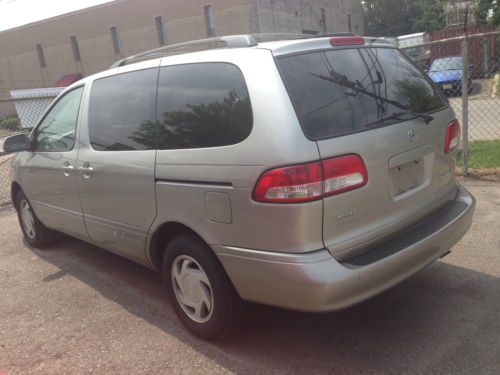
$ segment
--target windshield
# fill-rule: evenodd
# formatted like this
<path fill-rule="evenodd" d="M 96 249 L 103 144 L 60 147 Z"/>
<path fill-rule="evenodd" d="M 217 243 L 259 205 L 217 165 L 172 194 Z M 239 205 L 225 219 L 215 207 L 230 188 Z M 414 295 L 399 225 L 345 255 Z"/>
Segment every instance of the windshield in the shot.
<path fill-rule="evenodd" d="M 436 59 L 432 64 L 429 71 L 432 72 L 446 71 L 453 70 L 461 70 L 462 68 L 462 58 L 460 57 L 451 57 L 453 58 Z"/>
<path fill-rule="evenodd" d="M 310 139 L 317 140 L 365 130 L 374 127 L 404 121 L 404 116 L 390 116 L 402 112 L 427 113 L 446 106 L 446 100 L 434 90 L 432 83 L 420 70 L 395 48 L 358 48 L 323 51 L 280 57 L 277 62 L 305 133 Z"/>

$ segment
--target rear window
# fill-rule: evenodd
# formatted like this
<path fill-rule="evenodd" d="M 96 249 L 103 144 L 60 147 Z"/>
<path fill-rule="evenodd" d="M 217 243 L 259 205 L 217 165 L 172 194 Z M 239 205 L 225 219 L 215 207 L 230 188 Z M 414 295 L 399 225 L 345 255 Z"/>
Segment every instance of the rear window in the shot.
<path fill-rule="evenodd" d="M 423 113 L 429 113 L 447 105 L 446 99 L 434 90 L 432 83 L 418 68 L 396 49 L 390 48 L 355 48 L 307 53 L 282 57 L 276 60 L 304 131 L 309 138 L 315 140 L 328 138 L 365 130 L 375 127 L 393 124 L 404 119 L 384 119 L 394 114 L 407 111 Z"/>

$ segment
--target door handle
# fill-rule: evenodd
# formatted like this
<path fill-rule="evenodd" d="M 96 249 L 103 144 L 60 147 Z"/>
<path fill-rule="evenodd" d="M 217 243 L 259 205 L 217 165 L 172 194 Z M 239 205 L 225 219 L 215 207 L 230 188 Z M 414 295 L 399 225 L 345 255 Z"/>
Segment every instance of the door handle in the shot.
<path fill-rule="evenodd" d="M 63 170 L 64 175 L 68 177 L 68 175 L 69 177 L 72 171 L 73 173 L 74 168 L 73 166 L 64 164 L 62 168 Z"/>
<path fill-rule="evenodd" d="M 91 175 L 94 170 L 93 168 L 87 165 L 85 165 L 78 168 L 78 170 L 82 173 L 83 177 L 87 179 L 90 178 Z"/>

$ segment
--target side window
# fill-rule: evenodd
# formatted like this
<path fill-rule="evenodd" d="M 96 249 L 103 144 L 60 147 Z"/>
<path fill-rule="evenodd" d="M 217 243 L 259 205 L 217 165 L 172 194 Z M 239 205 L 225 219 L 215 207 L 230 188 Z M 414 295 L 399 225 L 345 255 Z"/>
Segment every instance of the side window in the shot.
<path fill-rule="evenodd" d="M 155 121 L 155 104 L 158 69 L 148 69 L 139 71 L 130 72 L 99 79 L 93 82 L 90 93 L 89 110 L 89 135 L 92 148 L 98 151 L 147 150 L 156 148 L 155 137 L 156 132 Z"/>
<path fill-rule="evenodd" d="M 62 97 L 58 101 L 48 113 L 34 132 L 35 147 L 35 151 L 57 151 L 61 152 L 70 150 L 74 147 L 75 141 L 76 128 L 81 99 L 83 91 L 83 86 L 69 92 Z"/>
<path fill-rule="evenodd" d="M 249 96 L 244 78 L 240 70 L 236 66 L 226 63 L 200 63 L 171 66 L 161 68 L 159 77 L 157 111 L 157 118 L 159 122 L 158 139 L 158 148 L 163 149 L 205 148 L 230 145 L 238 143 L 247 138 L 252 128 L 252 113 Z"/>

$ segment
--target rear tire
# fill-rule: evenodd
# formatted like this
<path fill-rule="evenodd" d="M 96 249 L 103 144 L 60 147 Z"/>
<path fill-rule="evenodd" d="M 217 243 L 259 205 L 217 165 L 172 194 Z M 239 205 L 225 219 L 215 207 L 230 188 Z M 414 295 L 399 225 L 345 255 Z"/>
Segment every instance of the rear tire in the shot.
<path fill-rule="evenodd" d="M 190 332 L 197 336 L 208 340 L 221 339 L 230 336 L 234 331 L 240 318 L 242 310 L 242 301 L 228 277 L 219 261 L 212 252 L 208 245 L 193 235 L 181 234 L 173 239 L 167 246 L 165 250 L 162 267 L 164 284 L 173 307 L 178 317 Z"/>
<path fill-rule="evenodd" d="M 28 199 L 23 191 L 19 191 L 16 196 L 15 206 L 17 211 L 18 219 L 25 239 L 32 247 L 41 248 L 45 247 L 52 243 L 57 237 L 57 233 L 45 227 L 37 217 Z"/>

